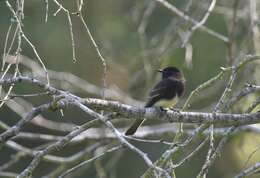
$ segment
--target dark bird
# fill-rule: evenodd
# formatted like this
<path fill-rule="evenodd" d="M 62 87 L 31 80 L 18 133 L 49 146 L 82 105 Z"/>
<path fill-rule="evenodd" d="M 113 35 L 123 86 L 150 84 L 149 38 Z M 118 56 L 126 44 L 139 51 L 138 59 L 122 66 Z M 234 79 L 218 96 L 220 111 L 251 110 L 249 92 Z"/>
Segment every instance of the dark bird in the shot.
<path fill-rule="evenodd" d="M 158 106 L 162 108 L 172 108 L 177 103 L 179 98 L 183 95 L 185 87 L 185 79 L 182 73 L 178 68 L 174 67 L 167 67 L 162 70 L 158 70 L 158 72 L 162 73 L 162 78 L 154 87 L 151 91 L 147 102 L 144 107 L 147 107 Z M 133 135 L 141 124 L 143 123 L 145 119 L 141 120 L 136 120 L 132 125 L 125 133 L 125 135 Z"/>

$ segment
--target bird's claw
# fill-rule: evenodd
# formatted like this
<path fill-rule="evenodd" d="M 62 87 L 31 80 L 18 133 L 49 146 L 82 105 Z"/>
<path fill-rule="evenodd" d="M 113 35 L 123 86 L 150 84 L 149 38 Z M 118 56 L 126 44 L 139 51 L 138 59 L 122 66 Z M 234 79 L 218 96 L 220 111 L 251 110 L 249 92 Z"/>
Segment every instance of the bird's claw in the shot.
<path fill-rule="evenodd" d="M 161 110 L 159 111 L 166 112 L 168 111 L 168 108 L 164 108 L 160 106 L 159 108 Z"/>
<path fill-rule="evenodd" d="M 181 110 L 177 108 L 170 107 L 169 109 L 174 112 L 176 112 L 180 113 Z"/>

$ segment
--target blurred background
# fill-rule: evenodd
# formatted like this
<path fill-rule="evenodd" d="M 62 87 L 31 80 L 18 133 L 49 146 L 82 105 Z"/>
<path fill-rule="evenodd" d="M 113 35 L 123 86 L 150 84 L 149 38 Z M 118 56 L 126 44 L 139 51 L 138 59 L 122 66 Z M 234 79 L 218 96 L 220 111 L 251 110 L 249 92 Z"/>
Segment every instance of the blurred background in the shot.
<path fill-rule="evenodd" d="M 149 90 L 160 77 L 155 70 L 168 66 L 176 66 L 182 70 L 188 83 L 185 95 L 176 107 L 181 107 L 192 90 L 204 82 L 217 75 L 220 71 L 220 67 L 228 67 L 241 61 L 246 54 L 260 54 L 259 16 L 260 4 L 257 0 L 241 1 L 243 0 L 217 1 L 204 26 L 208 28 L 199 28 L 193 31 L 194 24 L 175 14 L 165 7 L 155 1 L 147 0 L 89 0 L 84 2 L 82 9 L 83 16 L 107 64 L 105 98 L 113 100 L 117 100 L 130 105 L 142 106 L 147 97 Z M 76 61 L 73 61 L 72 46 L 69 21 L 65 12 L 61 10 L 54 16 L 59 7 L 53 1 L 49 0 L 49 7 L 47 23 L 45 20 L 46 8 L 44 1 L 27 0 L 24 4 L 24 17 L 22 24 L 24 33 L 33 44 L 49 72 L 52 85 L 60 89 L 66 90 L 82 97 L 88 97 L 101 98 L 103 89 L 103 69 L 101 61 L 84 26 L 77 15 L 71 15 Z M 209 178 L 231 177 L 260 159 L 259 147 L 260 143 L 260 134 L 243 131 L 232 136 L 225 147 L 220 156 L 209 171 Z M 117 178 L 128 178 L 139 177 L 147 168 L 143 160 L 134 153 L 126 149 L 122 149 L 85 166 L 74 173 L 71 177 L 82 178 L 88 177 Z M 69 108 L 64 111 L 64 117 L 58 112 L 48 112 L 36 118 L 35 122 L 27 125 L 23 131 L 64 136 L 74 127 L 92 119 L 76 108 Z M 33 106 L 37 106 L 52 99 L 44 95 L 39 97 L 21 98 L 15 98 L 4 103 L 0 110 L 0 120 L 10 126 L 14 124 Z M 189 111 L 211 111 L 221 95 L 227 82 L 229 75 L 225 75 L 222 79 L 192 99 Z M 23 40 L 21 44 L 21 53 L 19 64 L 19 70 L 22 74 L 33 76 L 42 80 L 46 81 L 42 68 L 32 48 Z M 85 148 L 99 143 L 98 149 L 94 148 L 85 156 L 83 160 L 91 157 L 101 150 L 117 143 L 116 139 L 103 137 L 97 138 L 92 137 L 71 145 L 56 154 L 60 156 L 69 156 Z M 212 2 L 208 0 L 169 0 L 169 2 L 194 20 L 201 21 L 207 12 Z M 11 23 L 9 46 L 15 31 L 15 21 L 5 1 L 0 1 L 0 52 L 4 57 L 6 36 Z M 246 83 L 259 84 L 259 63 L 255 62 L 246 66 L 239 74 L 234 84 L 232 94 L 241 90 Z M 208 146 L 205 146 L 191 161 L 176 170 L 176 177 L 188 178 L 196 176 L 205 160 Z M 154 162 L 165 150 L 168 146 L 161 144 L 130 141 L 135 145 L 147 153 Z M 234 106 L 227 112 L 242 113 L 246 111 L 252 102 L 259 98 L 259 93 L 249 95 Z M 17 156 L 18 152 L 6 145 L 1 145 L 0 152 L 0 166 Z M 33 174 L 34 177 L 51 176 L 47 174 L 59 167 L 55 164 L 43 161 Z M 32 158 L 28 156 L 22 156 L 12 166 L 8 167 L 7 171 L 18 172 L 24 169 Z M 20 84 L 15 86 L 12 92 L 18 94 L 33 93 L 41 91 L 29 85 Z M 41 140 L 29 140 L 17 137 L 16 142 L 30 148 L 35 148 L 47 143 Z M 76 12 L 77 8 L 75 1 L 63 0 L 61 4 L 71 12 Z M 168 133 L 151 135 L 147 137 L 172 141 L 174 133 Z M 10 50 L 5 67 L 9 64 L 16 50 L 17 40 L 15 38 L 13 46 Z M 118 128 L 130 126 L 130 121 L 121 119 L 113 121 Z M 176 161 L 181 158 L 193 148 L 176 153 Z M 45 120 L 61 123 L 60 128 L 49 128 L 57 125 L 50 123 L 45 124 Z M 16 67 L 12 64 L 7 74 L 12 75 Z M 2 96 L 7 91 L 9 87 L 3 87 Z M 145 124 L 163 124 L 156 122 L 148 122 Z M 16 6 L 15 1 L 10 1 L 10 5 Z M 105 129 L 101 124 L 96 127 L 101 129 Z M 64 164 L 64 166 L 71 167 L 72 165 Z"/>

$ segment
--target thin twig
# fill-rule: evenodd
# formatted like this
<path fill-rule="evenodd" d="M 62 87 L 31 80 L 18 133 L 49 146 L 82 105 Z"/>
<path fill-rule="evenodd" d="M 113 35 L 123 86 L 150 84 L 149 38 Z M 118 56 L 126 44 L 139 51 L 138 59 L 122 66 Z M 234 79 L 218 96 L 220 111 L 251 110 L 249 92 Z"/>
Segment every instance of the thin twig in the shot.
<path fill-rule="evenodd" d="M 235 178 L 243 178 L 250 175 L 254 174 L 256 170 L 258 170 L 260 167 L 260 162 L 255 163 L 253 166 L 252 166 L 246 169 L 234 177 Z"/>
<path fill-rule="evenodd" d="M 58 178 L 62 178 L 74 171 L 79 168 L 80 168 L 85 165 L 96 160 L 100 158 L 108 153 L 110 153 L 118 150 L 122 148 L 122 145 L 118 145 L 120 146 L 116 146 L 104 151 L 104 152 L 101 153 L 85 161 L 84 161 L 70 169 L 69 169 L 60 175 Z"/>
<path fill-rule="evenodd" d="M 195 25 L 200 23 L 198 22 L 185 14 L 185 13 L 181 11 L 171 4 L 165 0 L 154 0 L 159 3 L 168 9 L 176 15 L 182 18 L 187 21 L 193 23 L 191 24 Z M 226 43 L 230 40 L 225 36 L 214 31 L 208 28 L 203 25 L 202 25 L 198 27 L 200 29 L 217 38 L 225 42 Z"/>
<path fill-rule="evenodd" d="M 101 52 L 91 33 L 89 28 L 85 20 L 84 19 L 81 11 L 79 11 L 79 15 L 78 15 L 83 25 L 86 30 L 89 37 L 101 61 L 103 68 L 103 73 L 102 77 L 103 83 L 103 90 L 101 94 L 102 98 L 105 99 L 106 82 L 107 68 L 106 60 L 105 59 L 101 53 Z"/>
<path fill-rule="evenodd" d="M 58 149 L 58 150 L 65 146 L 69 143 L 70 140 L 84 131 L 91 127 L 99 121 L 97 120 L 93 120 L 91 121 L 86 123 L 74 130 L 57 142 L 54 143 L 50 145 L 46 148 L 44 150 L 38 151 L 37 152 L 34 158 L 29 165 L 28 165 L 26 169 L 21 172 L 17 178 L 21 178 L 26 177 L 36 168 L 44 156 Z"/>
<path fill-rule="evenodd" d="M 186 46 L 187 43 L 196 29 L 200 28 L 203 24 L 204 25 L 208 18 L 215 6 L 216 2 L 216 0 L 212 0 L 210 4 L 208 10 L 207 8 L 206 13 L 203 17 L 202 20 L 197 23 L 189 30 L 185 36 L 185 40 L 184 38 L 182 46 Z"/>
<path fill-rule="evenodd" d="M 19 30 L 22 38 L 24 38 L 24 39 L 29 45 L 32 49 L 37 58 L 41 64 L 46 74 L 47 83 L 49 86 L 50 82 L 49 84 L 49 78 L 47 70 L 44 63 L 43 62 L 38 53 L 35 46 L 32 43 L 27 37 L 24 33 L 22 29 L 22 25 L 20 20 L 19 19 L 19 18 L 10 4 L 8 0 L 6 0 L 6 4 L 9 9 L 12 13 L 17 22 L 18 26 L 19 26 Z"/>

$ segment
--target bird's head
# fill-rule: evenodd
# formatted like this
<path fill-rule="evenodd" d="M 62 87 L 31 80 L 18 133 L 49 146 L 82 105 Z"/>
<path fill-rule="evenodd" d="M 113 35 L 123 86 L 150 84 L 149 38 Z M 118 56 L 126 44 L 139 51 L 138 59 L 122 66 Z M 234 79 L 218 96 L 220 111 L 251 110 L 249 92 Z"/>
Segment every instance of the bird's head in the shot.
<path fill-rule="evenodd" d="M 173 77 L 171 78 L 182 79 L 183 77 L 182 72 L 177 68 L 172 66 L 170 67 L 165 67 L 167 68 L 156 70 L 161 73 L 162 73 L 162 77 L 163 79 Z"/>

